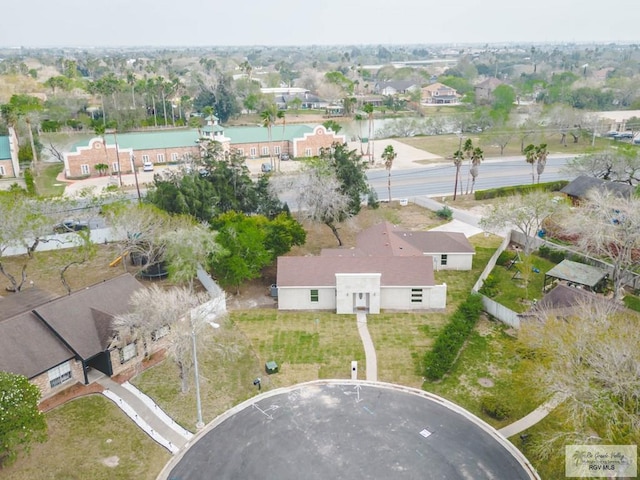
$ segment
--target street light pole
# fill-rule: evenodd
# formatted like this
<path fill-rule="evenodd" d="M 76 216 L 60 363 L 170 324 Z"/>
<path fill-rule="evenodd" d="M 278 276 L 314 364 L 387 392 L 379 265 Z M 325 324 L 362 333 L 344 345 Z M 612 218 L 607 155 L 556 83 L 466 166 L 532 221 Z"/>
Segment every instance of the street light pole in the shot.
<path fill-rule="evenodd" d="M 191 330 L 192 340 L 193 355 L 195 378 L 196 395 L 197 413 L 197 420 L 196 427 L 198 430 L 203 429 L 204 425 L 202 413 L 199 377 L 197 356 L 196 337 L 195 327 L 192 320 Z"/>
<path fill-rule="evenodd" d="M 135 181 L 138 199 L 139 203 L 141 203 L 141 195 L 138 181 L 137 170 L 135 164 L 135 155 L 131 154 L 131 162 L 134 174 Z"/>

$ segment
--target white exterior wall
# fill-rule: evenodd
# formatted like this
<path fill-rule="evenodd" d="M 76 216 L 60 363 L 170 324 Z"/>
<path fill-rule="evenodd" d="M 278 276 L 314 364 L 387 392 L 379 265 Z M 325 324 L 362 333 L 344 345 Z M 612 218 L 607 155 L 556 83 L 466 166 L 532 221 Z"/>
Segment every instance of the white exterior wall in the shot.
<path fill-rule="evenodd" d="M 284 287 L 278 286 L 278 310 L 335 310 L 336 306 L 336 292 L 335 287 Z M 310 297 L 311 289 L 318 290 L 318 302 L 311 302 Z"/>
<path fill-rule="evenodd" d="M 447 265 L 441 265 L 441 254 L 432 254 L 434 259 L 434 270 L 438 271 L 441 270 L 471 270 L 472 268 L 473 254 L 469 253 L 462 254 L 448 253 L 447 256 Z"/>
<path fill-rule="evenodd" d="M 381 274 L 377 273 L 370 273 L 368 274 L 336 274 L 336 313 L 341 314 L 350 314 L 354 313 L 354 296 L 361 293 L 366 297 L 368 313 L 375 314 L 380 313 L 380 282 Z"/>
<path fill-rule="evenodd" d="M 383 287 L 381 290 L 381 308 L 386 309 L 409 310 L 434 309 L 444 309 L 446 306 L 446 294 L 447 288 L 445 283 L 441 285 L 419 287 L 415 286 L 391 287 Z M 412 302 L 412 289 L 422 288 L 422 303 Z"/>

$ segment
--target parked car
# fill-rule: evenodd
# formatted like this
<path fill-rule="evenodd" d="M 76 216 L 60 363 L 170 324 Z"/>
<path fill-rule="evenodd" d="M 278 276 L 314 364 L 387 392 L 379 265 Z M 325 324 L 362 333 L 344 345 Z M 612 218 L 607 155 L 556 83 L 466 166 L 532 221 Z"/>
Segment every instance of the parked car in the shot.
<path fill-rule="evenodd" d="M 634 135 L 633 136 L 633 132 L 627 131 L 629 132 L 617 132 L 613 137 L 613 138 L 618 139 L 632 139 Z"/>
<path fill-rule="evenodd" d="M 267 173 L 272 171 L 272 167 L 270 163 L 262 163 L 261 167 L 261 171 L 264 173 Z"/>
<path fill-rule="evenodd" d="M 83 222 L 71 220 L 68 220 L 54 226 L 54 233 L 66 233 L 80 231 L 89 229 L 89 226 L 87 222 Z"/>
<path fill-rule="evenodd" d="M 152 162 L 148 161 L 145 161 L 143 164 L 143 171 L 146 172 L 150 172 L 154 170 L 154 166 Z"/>
<path fill-rule="evenodd" d="M 289 160 L 290 158 L 289 154 L 287 153 L 281 153 L 280 156 L 280 160 L 285 161 Z"/>

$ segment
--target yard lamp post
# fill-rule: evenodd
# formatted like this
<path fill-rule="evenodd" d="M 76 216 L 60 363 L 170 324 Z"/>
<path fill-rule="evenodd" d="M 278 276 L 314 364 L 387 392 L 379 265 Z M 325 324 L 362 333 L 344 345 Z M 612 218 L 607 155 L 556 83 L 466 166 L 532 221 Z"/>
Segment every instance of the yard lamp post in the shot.
<path fill-rule="evenodd" d="M 202 412 L 199 377 L 196 340 L 196 332 L 195 323 L 193 317 L 193 310 L 191 313 L 191 331 L 193 355 L 194 369 L 195 378 L 196 398 L 197 418 L 196 429 L 199 430 L 204 427 Z M 211 326 L 216 329 L 220 327 L 220 325 L 210 321 Z"/>

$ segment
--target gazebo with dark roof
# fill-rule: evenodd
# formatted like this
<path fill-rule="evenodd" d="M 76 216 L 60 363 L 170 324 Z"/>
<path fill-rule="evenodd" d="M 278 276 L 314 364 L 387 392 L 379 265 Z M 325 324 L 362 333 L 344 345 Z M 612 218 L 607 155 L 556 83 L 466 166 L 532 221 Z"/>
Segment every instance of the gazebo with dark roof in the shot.
<path fill-rule="evenodd" d="M 589 291 L 594 291 L 599 285 L 607 279 L 608 273 L 599 268 L 576 262 L 565 259 L 559 264 L 554 267 L 545 274 L 544 285 L 544 291 L 548 284 L 548 279 L 557 279 L 566 281 L 570 284 L 588 287 Z"/>

